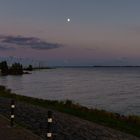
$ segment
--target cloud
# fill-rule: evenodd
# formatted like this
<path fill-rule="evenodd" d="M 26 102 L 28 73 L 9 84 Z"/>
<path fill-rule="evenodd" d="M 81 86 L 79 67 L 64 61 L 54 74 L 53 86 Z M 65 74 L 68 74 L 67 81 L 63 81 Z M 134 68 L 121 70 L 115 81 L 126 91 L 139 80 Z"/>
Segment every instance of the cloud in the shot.
<path fill-rule="evenodd" d="M 54 49 L 62 47 L 62 45 L 60 44 L 48 42 L 45 41 L 35 37 L 31 37 L 15 36 L 5 36 L 1 35 L 0 38 L 0 42 L 3 43 L 7 43 L 12 45 L 25 46 L 33 49 L 42 50 Z"/>
<path fill-rule="evenodd" d="M 16 49 L 13 47 L 9 47 L 5 45 L 0 44 L 0 51 L 12 50 Z"/>

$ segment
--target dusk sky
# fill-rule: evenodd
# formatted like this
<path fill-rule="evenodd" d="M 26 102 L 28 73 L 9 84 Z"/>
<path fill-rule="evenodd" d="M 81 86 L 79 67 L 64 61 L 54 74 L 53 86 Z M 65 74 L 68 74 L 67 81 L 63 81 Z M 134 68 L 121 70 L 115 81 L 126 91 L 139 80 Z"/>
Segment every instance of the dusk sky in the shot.
<path fill-rule="evenodd" d="M 43 60 L 47 61 L 48 65 L 119 65 L 140 65 L 140 0 L 0 0 L 0 56 L 7 57 L 9 56 Z M 70 18 L 70 22 L 66 22 L 68 18 Z"/>

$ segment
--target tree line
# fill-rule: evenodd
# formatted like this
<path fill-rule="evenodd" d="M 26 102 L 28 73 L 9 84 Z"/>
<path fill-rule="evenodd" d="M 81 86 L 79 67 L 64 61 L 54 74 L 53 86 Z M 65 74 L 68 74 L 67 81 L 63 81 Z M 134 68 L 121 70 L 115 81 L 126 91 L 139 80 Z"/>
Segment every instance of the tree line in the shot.
<path fill-rule="evenodd" d="M 32 70 L 32 65 L 29 65 L 29 67 L 25 69 L 23 69 L 23 68 L 22 64 L 18 63 L 15 63 L 11 65 L 13 66 L 8 66 L 7 62 L 6 61 L 2 61 L 1 63 L 0 61 L 0 65 L 1 75 L 20 75 L 24 74 L 24 70 L 31 70 L 30 71 Z"/>

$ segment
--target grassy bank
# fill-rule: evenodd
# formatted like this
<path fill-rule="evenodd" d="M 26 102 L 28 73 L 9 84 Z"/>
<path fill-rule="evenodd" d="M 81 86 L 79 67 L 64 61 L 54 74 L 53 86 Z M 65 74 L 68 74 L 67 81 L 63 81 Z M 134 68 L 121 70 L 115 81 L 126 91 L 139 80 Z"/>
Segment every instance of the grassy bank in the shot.
<path fill-rule="evenodd" d="M 95 122 L 99 124 L 120 130 L 124 132 L 132 134 L 136 136 L 140 137 L 140 116 L 124 116 L 117 113 L 114 113 L 108 112 L 104 110 L 92 109 L 88 109 L 87 107 L 81 106 L 82 105 L 71 103 L 73 102 L 69 100 L 63 101 L 56 101 L 46 100 L 29 97 L 19 95 L 12 93 L 11 92 L 11 91 L 7 89 L 3 86 L 0 86 L 0 96 L 2 97 L 14 99 L 18 101 L 20 101 L 35 105 L 40 106 L 46 108 L 50 108 L 58 111 L 76 116 L 90 121 Z"/>

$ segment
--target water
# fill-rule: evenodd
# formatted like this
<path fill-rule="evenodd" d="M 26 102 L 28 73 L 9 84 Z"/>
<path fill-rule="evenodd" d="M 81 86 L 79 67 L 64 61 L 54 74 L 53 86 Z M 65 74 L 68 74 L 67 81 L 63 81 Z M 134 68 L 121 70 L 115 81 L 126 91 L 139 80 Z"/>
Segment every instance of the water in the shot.
<path fill-rule="evenodd" d="M 118 68 L 105 68 L 62 68 L 47 70 L 33 71 L 32 74 L 20 76 L 6 76 L 0 77 L 0 84 L 5 85 L 16 93 L 29 96 L 41 98 L 45 99 L 60 100 L 70 99 L 77 103 L 90 107 L 94 108 L 95 107 L 101 109 L 107 109 L 105 110 L 116 112 L 127 115 L 130 114 L 140 115 L 140 68 L 133 67 L 131 68 L 122 67 Z"/>

